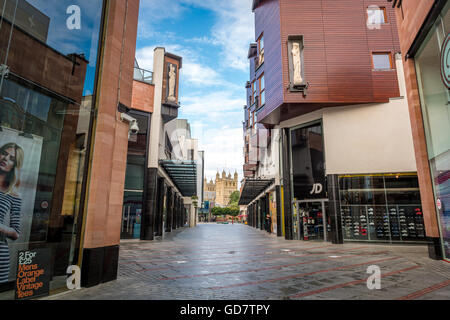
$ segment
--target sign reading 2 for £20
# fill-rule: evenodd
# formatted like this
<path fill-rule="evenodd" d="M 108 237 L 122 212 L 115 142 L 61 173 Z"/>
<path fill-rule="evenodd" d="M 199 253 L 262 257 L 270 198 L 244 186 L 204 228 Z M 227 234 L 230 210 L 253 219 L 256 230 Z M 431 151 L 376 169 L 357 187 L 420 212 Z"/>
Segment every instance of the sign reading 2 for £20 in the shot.
<path fill-rule="evenodd" d="M 450 34 L 448 34 L 444 42 L 444 44 L 442 48 L 441 57 L 441 75 L 444 83 L 447 88 L 450 89 Z"/>

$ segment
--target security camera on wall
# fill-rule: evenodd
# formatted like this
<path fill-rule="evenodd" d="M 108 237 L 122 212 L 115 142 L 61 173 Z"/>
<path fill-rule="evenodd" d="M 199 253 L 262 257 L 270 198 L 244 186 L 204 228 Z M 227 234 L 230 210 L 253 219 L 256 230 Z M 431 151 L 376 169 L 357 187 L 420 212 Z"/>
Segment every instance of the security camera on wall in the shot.
<path fill-rule="evenodd" d="M 128 122 L 130 126 L 129 132 L 129 136 L 130 138 L 130 134 L 137 134 L 139 131 L 139 127 L 136 119 L 125 113 L 121 113 L 121 120 L 124 121 Z"/>
<path fill-rule="evenodd" d="M 139 127 L 137 123 L 137 120 L 133 120 L 130 125 L 130 130 L 132 134 L 137 134 L 139 131 Z"/>

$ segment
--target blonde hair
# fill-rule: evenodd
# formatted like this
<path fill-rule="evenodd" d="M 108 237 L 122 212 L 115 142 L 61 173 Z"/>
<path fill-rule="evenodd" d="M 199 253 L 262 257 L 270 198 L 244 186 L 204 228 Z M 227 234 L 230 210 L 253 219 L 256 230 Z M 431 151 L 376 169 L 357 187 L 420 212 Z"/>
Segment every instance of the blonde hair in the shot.
<path fill-rule="evenodd" d="M 8 185 L 7 184 L 6 194 L 11 194 L 16 189 L 20 186 L 20 169 L 22 168 L 24 160 L 24 152 L 21 147 L 14 143 L 8 143 L 0 148 L 0 153 L 8 149 L 13 148 L 15 151 L 15 161 L 14 168 L 11 172 L 7 173 L 6 181 Z"/>

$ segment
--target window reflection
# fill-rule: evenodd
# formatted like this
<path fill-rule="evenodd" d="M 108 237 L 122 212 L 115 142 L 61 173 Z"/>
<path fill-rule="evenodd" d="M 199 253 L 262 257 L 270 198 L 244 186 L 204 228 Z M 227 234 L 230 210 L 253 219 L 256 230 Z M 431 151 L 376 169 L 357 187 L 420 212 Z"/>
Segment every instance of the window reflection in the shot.
<path fill-rule="evenodd" d="M 61 280 L 61 286 L 65 286 L 65 272 L 68 264 L 76 263 L 79 243 L 80 217 L 88 144 L 92 114 L 98 49 L 103 6 L 103 0 L 0 0 L 0 64 L 5 72 L 0 77 L 0 147 L 8 143 L 14 143 L 24 149 L 24 162 L 21 171 L 21 184 L 13 191 L 21 200 L 20 216 L 22 232 L 16 241 L 1 241 L 2 250 L 9 250 L 9 270 L 0 283 L 0 292 L 4 288 L 3 284 L 15 281 L 18 251 L 36 248 L 47 248 L 51 250 L 52 287 L 58 287 L 57 282 Z M 4 215 L 0 215 L 1 224 L 8 225 L 11 221 Z M 74 29 L 72 21 L 79 22 Z"/>

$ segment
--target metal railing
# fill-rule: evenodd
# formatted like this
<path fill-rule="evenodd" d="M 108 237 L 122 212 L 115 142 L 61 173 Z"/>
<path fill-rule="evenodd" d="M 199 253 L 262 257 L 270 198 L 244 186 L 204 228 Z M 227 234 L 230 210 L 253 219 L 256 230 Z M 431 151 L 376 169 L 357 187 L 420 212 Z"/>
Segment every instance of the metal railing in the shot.
<path fill-rule="evenodd" d="M 141 81 L 146 83 L 153 84 L 153 72 L 143 69 L 135 67 L 134 68 L 134 79 L 138 81 Z"/>

